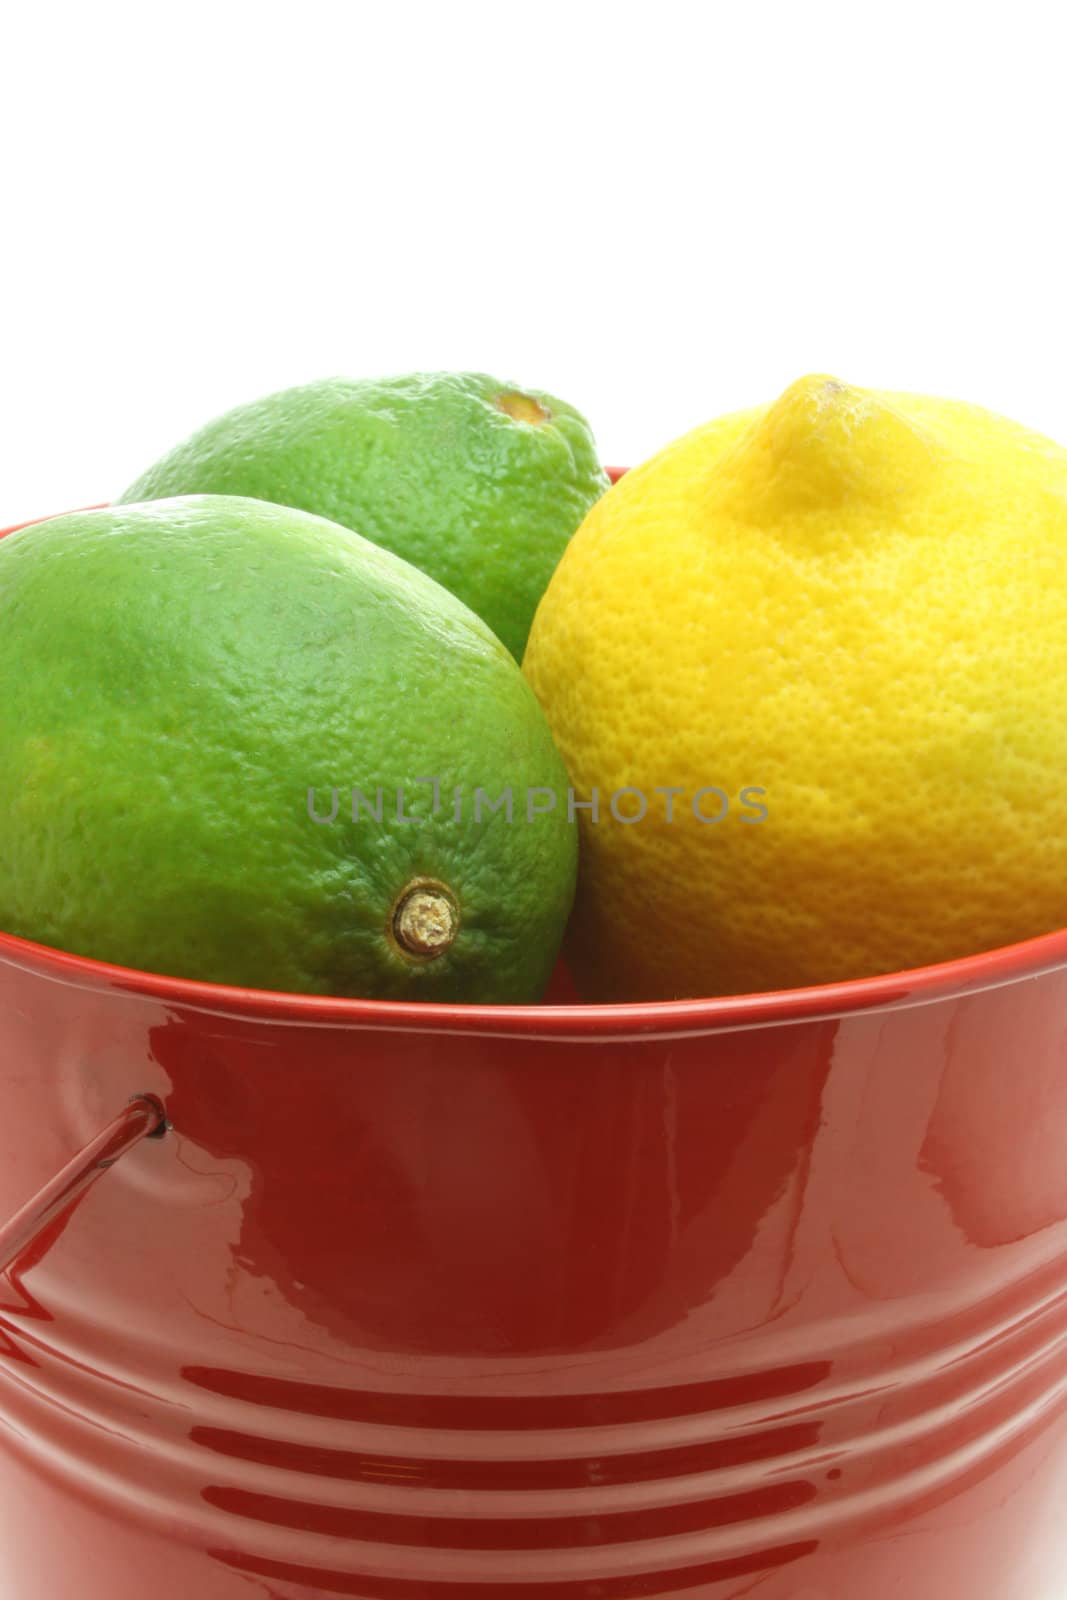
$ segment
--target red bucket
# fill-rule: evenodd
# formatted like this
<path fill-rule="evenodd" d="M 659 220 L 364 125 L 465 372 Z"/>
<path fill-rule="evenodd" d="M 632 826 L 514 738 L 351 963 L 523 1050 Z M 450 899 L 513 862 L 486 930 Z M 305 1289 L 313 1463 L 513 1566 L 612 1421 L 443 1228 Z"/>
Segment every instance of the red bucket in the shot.
<path fill-rule="evenodd" d="M 639 1006 L 455 1007 L 334 1000 L 239 990 L 118 969 L 0 935 L 0 1221 L 0 1493 L 0 1592 L 24 1600 L 294 1600 L 620 1600 L 674 1596 L 716 1600 L 1062 1600 L 1067 1577 L 1067 931 L 927 970 L 787 993 Z"/>
<path fill-rule="evenodd" d="M 19 1600 L 237 1600 L 347 1595 L 372 1600 L 616 1600 L 677 1594 L 769 1600 L 1061 1600 L 1067 1575 L 1067 1161 L 1067 932 L 923 972 L 753 998 L 627 1007 L 448 1008 L 274 995 L 150 977 L 0 937 L 0 1215 L 14 1211 L 84 1145 L 91 1149 L 8 1230 L 0 1298 L 0 1589 Z M 150 1095 L 166 1110 L 162 1130 L 103 1167 L 155 1122 Z"/>

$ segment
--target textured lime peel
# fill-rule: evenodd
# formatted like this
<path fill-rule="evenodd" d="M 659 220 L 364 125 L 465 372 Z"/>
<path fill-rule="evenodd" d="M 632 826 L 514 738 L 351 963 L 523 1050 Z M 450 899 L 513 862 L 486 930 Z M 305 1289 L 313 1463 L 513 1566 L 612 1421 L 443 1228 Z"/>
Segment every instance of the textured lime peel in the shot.
<path fill-rule="evenodd" d="M 0 929 L 80 955 L 184 978 L 278 991 L 391 1000 L 524 1004 L 539 999 L 554 967 L 576 880 L 577 834 L 559 805 L 520 827 L 493 826 L 444 804 L 436 815 L 412 817 L 399 803 L 413 771 L 444 774 L 458 792 L 565 791 L 568 777 L 531 689 L 490 629 L 448 591 L 395 555 L 324 519 L 252 498 L 200 495 L 74 514 L 0 539 Z M 396 818 L 379 808 L 375 827 L 332 786 L 355 768 L 372 794 L 397 796 Z"/>
<path fill-rule="evenodd" d="M 521 660 L 534 612 L 563 550 L 591 507 L 609 487 L 589 425 L 578 411 L 559 397 L 486 373 L 438 372 L 371 380 L 331 379 L 275 393 L 215 418 L 142 474 L 120 498 L 126 504 L 196 494 L 249 497 L 322 515 L 412 563 L 456 595 L 489 625 L 517 661 Z"/>
<path fill-rule="evenodd" d="M 406 957 L 422 960 L 433 960 L 445 953 L 453 944 L 459 925 L 458 909 L 449 891 L 442 885 L 420 883 L 406 887 L 397 904 L 392 917 L 392 931 L 397 944 Z"/>

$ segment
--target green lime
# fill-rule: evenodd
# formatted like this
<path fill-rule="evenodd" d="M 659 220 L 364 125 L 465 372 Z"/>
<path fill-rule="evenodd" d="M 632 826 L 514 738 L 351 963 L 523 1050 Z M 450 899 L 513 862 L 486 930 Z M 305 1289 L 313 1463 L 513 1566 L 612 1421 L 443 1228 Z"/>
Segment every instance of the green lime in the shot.
<path fill-rule="evenodd" d="M 330 379 L 276 393 L 214 419 L 146 471 L 121 497 L 120 504 L 198 493 L 248 496 L 303 509 L 330 518 L 412 562 L 458 596 L 490 625 L 517 659 L 521 659 L 534 612 L 568 541 L 608 484 L 588 424 L 573 407 L 546 393 L 505 383 L 484 374 L 444 372 L 371 380 Z"/>
<path fill-rule="evenodd" d="M 172 975 L 290 992 L 471 1002 L 522 1002 L 539 998 L 554 962 L 573 894 L 577 832 L 568 820 L 566 775 L 534 696 L 506 648 L 466 606 L 412 565 L 322 518 L 249 499 L 197 496 L 63 516 L 10 535 L 0 544 L 0 925 L 7 932 L 89 957 Z"/>

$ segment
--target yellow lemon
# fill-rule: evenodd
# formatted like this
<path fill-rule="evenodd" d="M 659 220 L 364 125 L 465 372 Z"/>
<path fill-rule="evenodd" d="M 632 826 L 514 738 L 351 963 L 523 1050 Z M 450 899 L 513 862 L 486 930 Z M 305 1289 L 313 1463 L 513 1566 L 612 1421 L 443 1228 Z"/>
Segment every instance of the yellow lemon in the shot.
<path fill-rule="evenodd" d="M 908 394 L 863 391 L 822 375 L 798 380 L 775 403 L 700 426 L 627 475 L 593 507 L 565 552 L 535 617 L 524 665 L 569 770 L 583 853 L 569 961 L 588 999 L 625 1000 L 757 992 L 903 970 L 996 947 L 1067 925 L 1067 450 L 974 405 Z"/>

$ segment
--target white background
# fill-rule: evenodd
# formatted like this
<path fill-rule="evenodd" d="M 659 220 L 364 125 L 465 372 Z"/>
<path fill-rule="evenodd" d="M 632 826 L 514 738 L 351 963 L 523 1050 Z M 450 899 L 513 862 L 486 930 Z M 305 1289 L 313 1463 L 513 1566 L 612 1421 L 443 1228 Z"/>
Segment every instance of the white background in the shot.
<path fill-rule="evenodd" d="M 950 394 L 982 403 L 1067 441 L 1064 339 L 1067 130 L 1064 57 L 1056 6 L 677 5 L 664 0 L 631 9 L 549 0 L 490 4 L 232 3 L 61 7 L 45 2 L 0 13 L 0 524 L 112 497 L 164 450 L 218 411 L 273 389 L 338 372 L 355 376 L 447 367 L 477 368 L 558 393 L 588 413 L 607 461 L 632 463 L 707 416 L 767 400 L 805 371 L 825 371 L 863 385 Z"/>

